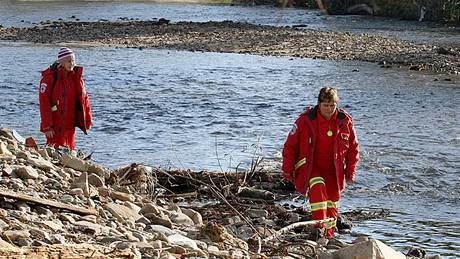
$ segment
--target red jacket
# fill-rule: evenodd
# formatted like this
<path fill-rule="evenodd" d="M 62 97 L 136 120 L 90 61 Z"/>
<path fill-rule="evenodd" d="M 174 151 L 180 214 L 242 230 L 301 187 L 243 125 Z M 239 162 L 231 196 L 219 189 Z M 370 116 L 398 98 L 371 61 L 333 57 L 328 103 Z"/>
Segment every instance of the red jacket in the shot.
<path fill-rule="evenodd" d="M 88 130 L 92 125 L 92 115 L 89 97 L 86 91 L 83 80 L 83 67 L 76 67 L 68 73 L 63 67 L 56 70 L 49 68 L 42 72 L 42 77 L 40 82 L 39 95 L 41 120 L 40 131 L 44 133 L 52 128 L 56 135 L 60 135 L 67 130 L 74 130 L 76 126 L 81 129 L 86 135 Z"/>
<path fill-rule="evenodd" d="M 313 108 L 309 108 L 297 119 L 293 128 L 289 134 L 284 145 L 282 170 L 284 178 L 294 183 L 298 192 L 305 194 L 308 188 L 308 183 L 313 168 L 313 164 L 315 157 L 315 148 L 317 140 L 317 119 L 318 105 Z M 334 158 L 334 163 L 339 190 L 341 191 L 345 188 L 346 180 L 354 180 L 357 165 L 359 161 L 359 146 L 351 116 L 342 109 L 338 109 L 336 130 L 335 129 L 333 150 Z"/>

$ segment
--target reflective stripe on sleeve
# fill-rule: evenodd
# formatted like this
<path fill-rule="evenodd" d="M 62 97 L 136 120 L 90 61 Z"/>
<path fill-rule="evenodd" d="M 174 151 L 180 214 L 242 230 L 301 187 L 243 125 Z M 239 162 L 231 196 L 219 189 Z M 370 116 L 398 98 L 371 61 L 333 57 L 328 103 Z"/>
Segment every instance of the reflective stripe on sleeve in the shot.
<path fill-rule="evenodd" d="M 306 162 L 306 158 L 304 158 L 300 160 L 295 164 L 295 170 L 296 170 L 300 167 L 304 165 Z"/>

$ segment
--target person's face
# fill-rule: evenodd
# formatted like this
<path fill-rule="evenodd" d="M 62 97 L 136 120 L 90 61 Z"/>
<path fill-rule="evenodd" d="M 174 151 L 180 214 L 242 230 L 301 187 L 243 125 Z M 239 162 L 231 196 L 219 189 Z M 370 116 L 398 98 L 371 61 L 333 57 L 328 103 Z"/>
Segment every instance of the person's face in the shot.
<path fill-rule="evenodd" d="M 319 108 L 322 116 L 326 119 L 330 119 L 334 113 L 337 107 L 337 103 L 333 101 L 328 101 L 330 102 L 320 102 L 319 104 Z"/>
<path fill-rule="evenodd" d="M 70 56 L 60 64 L 65 68 L 65 70 L 69 72 L 72 71 L 75 66 L 75 58 L 71 56 Z"/>

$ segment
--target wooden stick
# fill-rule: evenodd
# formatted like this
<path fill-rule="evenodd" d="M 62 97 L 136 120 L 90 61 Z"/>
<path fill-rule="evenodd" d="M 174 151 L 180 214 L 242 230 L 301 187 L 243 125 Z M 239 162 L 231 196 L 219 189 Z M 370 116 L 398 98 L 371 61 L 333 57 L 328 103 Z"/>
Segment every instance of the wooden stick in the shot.
<path fill-rule="evenodd" d="M 96 210 L 94 209 L 89 209 L 69 204 L 65 204 L 60 202 L 49 200 L 38 197 L 34 197 L 29 195 L 17 193 L 6 190 L 0 190 L 0 196 L 1 196 L 12 199 L 30 202 L 42 205 L 54 207 L 56 208 L 68 210 L 79 214 L 92 215 L 96 215 L 98 214 Z"/>
<path fill-rule="evenodd" d="M 300 222 L 294 223 L 283 228 L 279 230 L 272 235 L 264 239 L 263 242 L 267 242 L 271 240 L 276 237 L 277 237 L 290 230 L 299 227 L 304 226 L 308 226 L 330 222 L 336 220 L 333 218 L 328 218 L 326 219 L 320 220 L 316 220 Z"/>
<path fill-rule="evenodd" d="M 194 192 L 183 193 L 164 195 L 159 195 L 155 197 L 160 198 L 179 198 L 179 197 L 183 198 L 187 198 L 194 197 L 198 196 L 198 194 L 195 190 Z"/>

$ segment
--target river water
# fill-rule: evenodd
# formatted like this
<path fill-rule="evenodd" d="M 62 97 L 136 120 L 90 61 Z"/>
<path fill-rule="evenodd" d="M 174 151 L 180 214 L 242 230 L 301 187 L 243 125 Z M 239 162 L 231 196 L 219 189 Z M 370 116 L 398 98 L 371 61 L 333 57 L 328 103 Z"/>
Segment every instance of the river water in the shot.
<path fill-rule="evenodd" d="M 460 98 L 460 83 L 459 78 L 408 71 L 395 68 L 384 69 L 375 64 L 363 62 L 341 62 L 294 58 L 162 50 L 72 46 L 77 53 L 77 62 L 85 66 L 85 76 L 93 107 L 94 127 L 87 137 L 78 132 L 77 147 L 87 152 L 94 151 L 93 159 L 113 168 L 136 161 L 155 166 L 207 170 L 235 170 L 236 166 L 247 169 L 255 152 L 269 159 L 280 151 L 293 122 L 307 105 L 314 104 L 317 91 L 324 85 L 336 85 L 342 98 L 341 105 L 353 115 L 361 148 L 361 161 L 357 182 L 345 191 L 341 210 L 384 208 L 391 210 L 388 218 L 359 222 L 353 229 L 354 233 L 363 233 L 379 239 L 405 253 L 411 247 L 425 248 L 429 254 L 440 254 L 447 258 L 460 258 L 460 180 L 460 128 L 458 106 Z M 262 7 L 242 7 L 113 2 L 47 2 L 1 1 L 0 6 L 0 23 L 4 26 L 29 26 L 42 20 L 63 18 L 68 20 L 73 15 L 82 20 L 115 20 L 121 17 L 147 19 L 163 17 L 175 21 L 233 20 L 276 25 L 306 24 L 316 29 L 404 35 L 406 40 L 455 42 L 459 36 L 456 29 L 421 25 L 417 23 L 358 17 L 325 17 L 313 11 Z M 42 144 L 45 140 L 39 133 L 38 92 L 39 71 L 49 65 L 56 55 L 58 46 L 0 42 L 0 127 L 14 128 L 23 136 L 33 136 Z"/>

